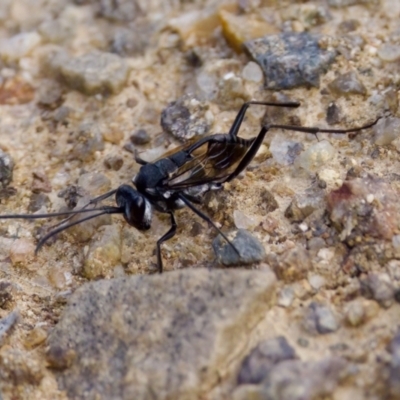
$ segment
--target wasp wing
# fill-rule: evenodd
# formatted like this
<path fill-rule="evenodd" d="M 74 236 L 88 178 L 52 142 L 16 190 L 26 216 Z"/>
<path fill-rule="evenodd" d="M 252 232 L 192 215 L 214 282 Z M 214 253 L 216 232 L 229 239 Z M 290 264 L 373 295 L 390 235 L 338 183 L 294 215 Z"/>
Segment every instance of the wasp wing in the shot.
<path fill-rule="evenodd" d="M 162 183 L 164 187 L 174 190 L 182 190 L 186 188 L 201 185 L 207 183 L 223 183 L 234 172 L 253 142 L 254 138 L 248 140 L 228 135 L 217 134 L 201 139 L 184 150 L 187 156 L 187 160 Z"/>

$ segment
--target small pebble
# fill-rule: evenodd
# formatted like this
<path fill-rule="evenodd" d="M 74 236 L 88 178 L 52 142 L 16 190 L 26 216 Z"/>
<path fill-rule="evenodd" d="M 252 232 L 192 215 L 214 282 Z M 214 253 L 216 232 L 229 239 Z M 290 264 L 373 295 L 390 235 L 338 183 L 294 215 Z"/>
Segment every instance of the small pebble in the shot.
<path fill-rule="evenodd" d="M 121 156 L 117 155 L 113 156 L 109 156 L 104 159 L 104 164 L 106 167 L 107 168 L 116 171 L 120 170 L 123 164 L 123 159 Z"/>
<path fill-rule="evenodd" d="M 318 251 L 317 256 L 322 260 L 328 262 L 332 260 L 334 258 L 335 252 L 334 248 L 322 248 Z"/>
<path fill-rule="evenodd" d="M 356 299 L 346 304 L 344 308 L 344 310 L 346 321 L 350 326 L 355 327 L 362 325 L 365 321 L 366 319 L 366 315 L 364 305 L 361 299 Z"/>
<path fill-rule="evenodd" d="M 271 141 L 270 147 L 269 149 L 274 158 L 276 162 L 282 165 L 289 165 L 293 164 L 296 158 L 301 152 L 303 150 L 303 146 L 301 143 L 297 142 L 287 139 L 287 136 L 277 133 Z"/>
<path fill-rule="evenodd" d="M 47 353 L 46 354 L 46 361 L 48 362 L 49 366 L 53 368 L 58 370 L 62 370 L 67 368 L 71 365 L 75 358 L 76 354 L 74 350 L 70 349 L 66 349 L 59 346 L 54 345 L 46 349 Z"/>
<path fill-rule="evenodd" d="M 49 205 L 50 201 L 48 196 L 43 193 L 32 193 L 28 207 L 28 211 L 32 213 L 33 213 L 39 210 L 43 207 L 47 205 Z"/>
<path fill-rule="evenodd" d="M 128 142 L 123 145 L 123 149 L 129 152 L 130 153 L 134 154 L 136 150 L 136 147 L 130 142 Z"/>
<path fill-rule="evenodd" d="M 27 263 L 28 259 L 33 257 L 35 249 L 35 246 L 31 239 L 22 238 L 14 241 L 11 247 L 10 252 L 10 258 L 13 265 L 16 265 L 22 263 Z"/>
<path fill-rule="evenodd" d="M 308 191 L 302 194 L 296 195 L 285 211 L 284 215 L 292 222 L 301 222 L 315 211 L 323 207 L 324 203 L 322 191 L 318 190 L 310 189 Z M 308 230 L 308 226 L 305 224 L 300 224 L 299 228 L 302 232 L 306 232 Z"/>
<path fill-rule="evenodd" d="M 337 96 L 346 95 L 344 96 L 353 95 L 366 95 L 367 91 L 364 85 L 359 79 L 357 75 L 354 71 L 352 71 L 341 75 L 331 82 L 328 86 L 331 92 Z"/>
<path fill-rule="evenodd" d="M 146 144 L 150 142 L 151 138 L 147 131 L 144 129 L 139 129 L 130 135 L 130 140 L 133 144 L 138 145 L 142 145 Z"/>
<path fill-rule="evenodd" d="M 5 338 L 8 333 L 17 321 L 18 317 L 18 311 L 14 311 L 10 313 L 5 317 L 1 319 L 0 320 L 0 345 L 2 345 Z"/>
<path fill-rule="evenodd" d="M 297 357 L 296 353 L 293 347 L 292 348 L 284 336 L 278 336 L 278 337 L 264 341 L 258 344 L 243 361 L 239 371 L 237 382 L 239 385 L 246 384 L 259 384 L 266 378 L 267 378 L 270 371 L 275 365 L 283 361 L 296 359 Z"/>
<path fill-rule="evenodd" d="M 326 120 L 329 126 L 330 125 L 334 125 L 339 123 L 340 121 L 341 112 L 339 107 L 335 104 L 337 103 L 330 103 L 327 109 L 326 116 Z"/>
<path fill-rule="evenodd" d="M 385 308 L 389 308 L 393 304 L 394 298 L 394 289 L 389 275 L 385 273 L 370 273 L 365 281 L 363 281 L 364 289 L 367 289 L 366 295 L 372 294 L 372 298 L 378 302 L 381 306 Z"/>
<path fill-rule="evenodd" d="M 30 331 L 24 342 L 25 347 L 29 349 L 32 349 L 43 343 L 47 338 L 47 332 L 42 326 L 38 325 L 37 325 Z"/>
<path fill-rule="evenodd" d="M 61 270 L 55 267 L 52 267 L 48 274 L 49 281 L 53 284 L 52 285 L 58 289 L 64 289 L 66 285 L 66 277 L 64 271 Z"/>
<path fill-rule="evenodd" d="M 243 79 L 254 82 L 258 83 L 262 81 L 263 79 L 263 74 L 262 70 L 258 64 L 252 61 L 249 61 L 243 69 L 242 74 Z"/>
<path fill-rule="evenodd" d="M 293 282 L 298 281 L 306 277 L 308 272 L 311 268 L 311 260 L 307 250 L 303 246 L 299 245 L 289 249 L 279 256 L 278 258 L 274 259 L 271 254 L 268 254 L 267 261 L 270 265 L 279 278 L 286 282 Z"/>
<path fill-rule="evenodd" d="M 53 109 L 60 105 L 60 103 L 62 100 L 62 89 L 61 85 L 57 82 L 53 80 L 46 79 L 42 80 L 38 88 L 38 101 L 39 105 Z"/>
<path fill-rule="evenodd" d="M 383 146 L 388 145 L 393 141 L 400 136 L 400 118 L 393 117 L 381 118 L 373 128 L 373 134 L 374 132 L 373 140 L 375 144 Z"/>
<path fill-rule="evenodd" d="M 82 224 L 78 224 L 70 228 L 69 227 L 69 231 L 74 237 L 78 242 L 85 242 L 92 238 L 96 232 L 99 227 L 105 225 L 109 225 L 112 223 L 111 214 L 104 214 L 104 215 L 91 219 Z M 79 199 L 75 209 L 79 209 L 87 205 L 91 198 L 85 196 L 80 198 Z M 79 215 L 72 217 L 71 222 L 77 221 L 82 218 L 82 216 Z M 89 216 L 97 213 L 93 210 L 93 214 L 89 213 L 85 213 L 85 217 L 89 217 Z"/>
<path fill-rule="evenodd" d="M 313 274 L 308 277 L 308 281 L 310 285 L 313 289 L 318 290 L 322 288 L 326 283 L 326 282 L 325 278 L 320 275 L 314 274 Z"/>
<path fill-rule="evenodd" d="M 303 323 L 304 328 L 311 334 L 326 334 L 334 332 L 339 329 L 339 324 L 334 314 L 331 309 L 327 306 L 314 302 L 312 302 L 308 307 L 305 312 Z"/>
<path fill-rule="evenodd" d="M 310 239 L 309 239 L 307 243 L 307 248 L 310 250 L 318 251 L 321 249 L 326 247 L 326 243 L 324 239 L 320 237 L 314 237 Z"/>
<path fill-rule="evenodd" d="M 294 289 L 290 286 L 286 285 L 279 292 L 277 301 L 279 306 L 284 307 L 288 307 L 293 303 L 295 296 Z"/>
<path fill-rule="evenodd" d="M 46 174 L 40 171 L 36 171 L 32 172 L 33 177 L 33 181 L 31 187 L 31 191 L 34 193 L 51 193 L 52 190 L 50 182 Z"/>
<path fill-rule="evenodd" d="M 335 157 L 336 151 L 334 147 L 327 141 L 323 140 L 311 145 L 308 149 L 301 153 L 297 160 L 299 166 L 307 171 L 312 172 L 317 171 Z"/>
<path fill-rule="evenodd" d="M 124 59 L 115 54 L 95 50 L 85 54 L 73 57 L 62 51 L 52 57 L 49 62 L 50 66 L 54 71 L 62 76 L 63 80 L 70 88 L 79 90 L 89 95 L 100 93 L 118 93 L 124 86 L 128 78 L 129 69 L 128 65 Z"/>
<path fill-rule="evenodd" d="M 53 113 L 53 121 L 57 122 L 58 123 L 64 123 L 67 119 L 71 111 L 69 107 L 63 106 L 59 106 Z"/>
<path fill-rule="evenodd" d="M 14 164 L 14 162 L 10 155 L 6 153 L 0 149 L 0 183 L 3 188 L 5 188 L 12 180 Z"/>
<path fill-rule="evenodd" d="M 358 20 L 354 19 L 348 19 L 350 20 L 345 20 L 339 24 L 338 28 L 339 32 L 340 32 L 343 34 L 347 33 L 352 32 L 358 29 L 360 25 L 360 23 Z"/>
<path fill-rule="evenodd" d="M 87 279 L 93 279 L 110 275 L 113 267 L 119 263 L 121 259 L 121 233 L 119 228 L 115 225 L 108 225 L 99 229 L 99 238 L 91 243 L 84 263 L 83 274 Z"/>
<path fill-rule="evenodd" d="M 74 146 L 71 152 L 70 158 L 75 159 L 82 162 L 87 161 L 93 159 L 95 153 L 104 149 L 104 145 L 103 138 L 102 134 L 98 126 L 95 122 L 91 121 L 83 121 L 78 128 L 71 138 L 71 142 L 72 142 Z"/>
<path fill-rule="evenodd" d="M 92 195 L 100 195 L 110 190 L 111 188 L 111 181 L 108 177 L 101 173 L 94 172 L 90 172 L 81 175 L 78 180 L 78 186 L 84 189 L 84 190 Z"/>
<path fill-rule="evenodd" d="M 381 45 L 378 50 L 378 55 L 381 60 L 387 62 L 395 62 L 399 60 L 400 60 L 400 46 L 386 43 L 382 45 Z"/>
<path fill-rule="evenodd" d="M 161 125 L 164 131 L 171 134 L 178 139 L 190 139 L 196 136 L 203 136 L 209 131 L 211 124 L 206 114 L 209 108 L 208 104 L 199 100 L 194 97 L 189 95 L 185 95 L 177 100 L 170 103 L 168 105 L 162 112 L 161 117 Z"/>
<path fill-rule="evenodd" d="M 220 263 L 226 266 L 231 266 L 247 264 L 251 264 L 262 261 L 265 257 L 266 254 L 263 246 L 257 239 L 244 229 L 239 229 L 236 233 L 234 239 L 231 239 L 231 242 L 239 252 L 240 256 L 233 250 L 231 244 L 230 246 L 220 234 L 214 239 L 212 245 L 217 258 Z"/>
<path fill-rule="evenodd" d="M 5 38 L 0 40 L 0 58 L 8 62 L 15 62 L 28 55 L 33 49 L 39 45 L 41 41 L 41 36 L 35 31 L 30 32 L 23 32 L 9 38 Z"/>
<path fill-rule="evenodd" d="M 4 281 L 0 281 L 0 308 L 5 309 L 13 299 L 13 286 L 11 282 Z"/>
<path fill-rule="evenodd" d="M 239 210 L 234 210 L 233 215 L 234 223 L 237 229 L 252 229 L 259 224 L 256 218 L 248 216 L 246 214 Z"/>
<path fill-rule="evenodd" d="M 124 136 L 122 130 L 115 127 L 110 127 L 109 127 L 102 132 L 102 136 L 104 141 L 114 144 L 118 144 L 123 140 Z"/>

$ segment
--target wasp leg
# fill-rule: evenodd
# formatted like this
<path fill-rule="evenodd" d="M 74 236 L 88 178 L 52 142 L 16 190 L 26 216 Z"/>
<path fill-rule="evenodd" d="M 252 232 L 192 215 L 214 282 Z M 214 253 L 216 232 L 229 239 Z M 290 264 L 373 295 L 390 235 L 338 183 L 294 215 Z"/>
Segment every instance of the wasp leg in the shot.
<path fill-rule="evenodd" d="M 136 162 L 137 163 L 141 165 L 145 165 L 149 163 L 148 162 L 142 159 L 139 155 L 137 149 L 135 149 L 134 158 Z"/>
<path fill-rule="evenodd" d="M 318 138 L 317 135 L 319 133 L 332 133 L 343 134 L 353 132 L 358 132 L 365 129 L 369 128 L 376 124 L 380 117 L 379 117 L 372 122 L 371 122 L 360 127 L 351 128 L 347 129 L 322 129 L 318 127 L 307 127 L 287 125 L 275 125 L 277 124 L 266 125 L 262 127 L 258 135 L 253 142 L 250 147 L 248 151 L 241 161 L 238 165 L 235 171 L 234 171 L 226 178 L 224 182 L 228 182 L 236 177 L 245 169 L 255 156 L 263 141 L 267 132 L 272 128 L 308 133 L 313 134 Z"/>
<path fill-rule="evenodd" d="M 240 254 L 239 252 L 233 244 L 226 236 L 215 224 L 208 216 L 201 211 L 196 208 L 184 195 L 178 193 L 178 197 L 185 203 L 185 205 L 189 208 L 196 214 L 208 223 L 213 226 L 215 230 L 217 230 L 220 235 L 221 235 L 237 254 L 240 258 Z"/>
<path fill-rule="evenodd" d="M 166 241 L 172 238 L 176 233 L 177 224 L 173 212 L 167 212 L 170 214 L 171 220 L 171 227 L 157 242 L 157 264 L 159 272 L 160 273 L 164 272 L 163 271 L 163 265 L 161 253 L 161 244 Z"/>
<path fill-rule="evenodd" d="M 245 116 L 247 110 L 250 105 L 257 105 L 272 106 L 283 107 L 296 108 L 300 106 L 300 103 L 296 102 L 276 103 L 272 102 L 254 101 L 250 101 L 243 104 L 236 117 L 228 133 L 231 137 L 237 137 L 239 130 Z"/>

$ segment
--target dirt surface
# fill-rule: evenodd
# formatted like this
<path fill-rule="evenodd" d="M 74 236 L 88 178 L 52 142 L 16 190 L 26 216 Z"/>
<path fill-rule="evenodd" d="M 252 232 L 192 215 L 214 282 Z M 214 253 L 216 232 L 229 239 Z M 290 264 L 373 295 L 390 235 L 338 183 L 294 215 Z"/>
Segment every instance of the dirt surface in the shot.
<path fill-rule="evenodd" d="M 193 101 L 189 108 L 188 131 L 207 134 L 227 132 L 244 100 L 301 101 L 298 109 L 250 107 L 239 135 L 245 138 L 256 136 L 263 122 L 335 129 L 362 126 L 383 117 L 374 128 L 368 128 L 356 135 L 324 134 L 315 135 L 272 129 L 250 167 L 236 179 L 208 197 L 202 209 L 227 233 L 239 228 L 246 229 L 265 246 L 266 261 L 245 268 L 273 270 L 278 279 L 274 303 L 246 340 L 248 352 L 262 340 L 284 335 L 303 362 L 313 362 L 329 356 L 342 357 L 348 373 L 328 390 L 311 390 L 306 398 L 363 399 L 400 398 L 397 370 L 400 358 L 394 349 L 396 332 L 399 328 L 400 244 L 398 197 L 400 193 L 399 138 L 400 31 L 398 25 L 400 6 L 397 0 L 363 1 L 307 1 L 241 0 L 229 3 L 209 0 L 183 1 L 128 1 L 2 0 L 0 6 L 0 151 L 0 214 L 54 212 L 75 206 L 130 181 L 140 169 L 132 153 L 137 150 L 146 161 L 154 159 L 182 143 L 182 135 L 163 132 L 161 116 L 170 103 L 186 95 L 200 103 L 201 114 Z M 0 320 L 16 310 L 19 318 L 0 334 L 0 397 L 7 399 L 68 399 L 67 393 L 57 386 L 57 368 L 47 368 L 46 339 L 63 314 L 65 305 L 73 292 L 89 280 L 156 273 L 155 243 L 169 228 L 169 217 L 155 213 L 151 230 L 142 233 L 127 225 L 120 216 L 102 218 L 77 226 L 50 239 L 35 256 L 35 246 L 52 222 L 0 219 Z M 320 48 L 335 52 L 335 60 L 319 72 L 319 84 L 270 91 L 260 68 L 241 45 L 247 41 L 284 32 L 309 33 L 318 38 Z M 177 269 L 220 268 L 211 245 L 217 233 L 188 209 L 177 211 L 178 234 L 162 246 L 165 274 Z M 242 361 L 238 359 L 221 381 L 201 398 L 249 398 L 252 389 L 236 388 Z M 7 156 L 14 161 L 12 180 L 7 175 Z"/>

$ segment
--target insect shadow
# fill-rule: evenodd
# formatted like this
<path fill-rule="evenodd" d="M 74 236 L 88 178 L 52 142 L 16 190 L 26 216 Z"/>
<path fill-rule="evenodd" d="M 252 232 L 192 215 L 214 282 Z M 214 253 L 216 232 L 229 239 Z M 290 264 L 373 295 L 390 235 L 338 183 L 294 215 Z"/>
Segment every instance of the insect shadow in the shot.
<path fill-rule="evenodd" d="M 197 208 L 194 204 L 201 204 L 204 194 L 212 190 L 222 189 L 224 183 L 233 180 L 246 168 L 255 156 L 269 130 L 273 128 L 314 134 L 323 133 L 335 133 L 342 134 L 361 131 L 374 125 L 379 119 L 363 126 L 347 129 L 321 129 L 317 127 L 305 127 L 288 125 L 270 124 L 263 125 L 257 136 L 247 139 L 239 137 L 238 133 L 249 105 L 257 105 L 296 108 L 301 104 L 297 102 L 288 102 L 280 103 L 257 101 L 250 101 L 243 104 L 227 134 L 215 134 L 194 141 L 170 152 L 154 162 L 146 162 L 136 154 L 134 159 L 142 166 L 133 181 L 135 188 L 125 184 L 93 199 L 80 209 L 64 212 L 41 214 L 22 214 L 0 215 L 0 219 L 37 219 L 64 216 L 68 218 L 51 227 L 51 231 L 41 238 L 37 244 L 35 255 L 51 237 L 68 228 L 105 214 L 122 214 L 128 224 L 140 230 L 148 230 L 151 226 L 153 210 L 170 215 L 171 228 L 157 241 L 156 248 L 158 272 L 163 272 L 163 263 L 161 253 L 161 244 L 175 236 L 177 226 L 174 211 L 186 206 L 201 218 L 213 226 L 240 257 L 239 252 L 226 236 L 207 215 Z M 97 204 L 115 194 L 116 206 L 97 206 Z M 73 215 L 90 213 L 90 215 L 73 221 Z"/>

